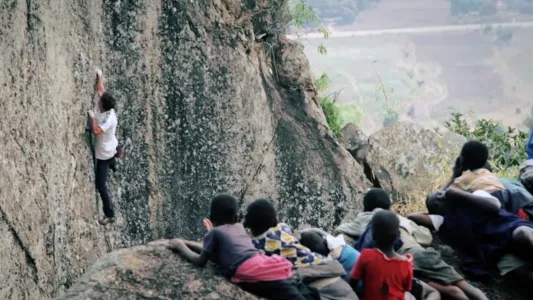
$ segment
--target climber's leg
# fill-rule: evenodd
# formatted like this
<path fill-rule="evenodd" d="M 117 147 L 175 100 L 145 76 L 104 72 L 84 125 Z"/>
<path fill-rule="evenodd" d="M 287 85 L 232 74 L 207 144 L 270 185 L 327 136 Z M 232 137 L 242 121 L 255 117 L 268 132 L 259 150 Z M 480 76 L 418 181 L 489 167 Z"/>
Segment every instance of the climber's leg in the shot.
<path fill-rule="evenodd" d="M 114 219 L 114 206 L 110 195 L 107 186 L 107 180 L 110 166 L 114 159 L 114 158 L 107 160 L 97 160 L 96 169 L 96 186 L 100 194 L 103 204 L 103 210 L 105 215 L 104 219 L 99 222 L 104 225 L 110 222 L 113 217 Z"/>

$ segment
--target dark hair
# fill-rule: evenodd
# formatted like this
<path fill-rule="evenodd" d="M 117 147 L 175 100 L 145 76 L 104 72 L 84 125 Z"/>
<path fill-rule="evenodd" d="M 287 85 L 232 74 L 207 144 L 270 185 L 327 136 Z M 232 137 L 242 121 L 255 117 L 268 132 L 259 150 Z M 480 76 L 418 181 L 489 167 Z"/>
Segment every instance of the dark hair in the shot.
<path fill-rule="evenodd" d="M 249 228 L 254 236 L 260 235 L 267 231 L 268 229 L 277 225 L 278 221 L 276 215 L 276 211 L 271 202 L 267 200 L 263 199 L 257 199 L 248 205 L 246 214 L 244 220 L 244 227 Z"/>
<path fill-rule="evenodd" d="M 384 210 L 389 210 L 392 204 L 388 193 L 384 189 L 378 188 L 373 188 L 367 192 L 364 196 L 363 203 L 364 207 L 363 207 L 366 212 L 372 211 L 377 208 L 386 209 Z"/>
<path fill-rule="evenodd" d="M 225 194 L 219 194 L 211 200 L 210 210 L 210 214 L 209 218 L 214 226 L 218 226 L 228 224 L 234 224 L 237 220 L 238 207 L 238 203 L 236 199 L 232 196 Z"/>
<path fill-rule="evenodd" d="M 393 245 L 400 234 L 399 228 L 400 222 L 398 217 L 395 213 L 386 210 L 375 213 L 371 221 L 373 238 L 377 248 L 386 250 L 393 249 Z"/>
<path fill-rule="evenodd" d="M 308 248 L 313 252 L 320 254 L 324 256 L 328 256 L 329 252 L 326 241 L 325 241 L 321 235 L 316 232 L 303 232 L 301 233 L 300 242 L 302 245 Z"/>
<path fill-rule="evenodd" d="M 492 172 L 492 167 L 488 161 L 487 161 L 484 166 L 484 168 L 491 172 Z"/>
<path fill-rule="evenodd" d="M 488 154 L 488 149 L 486 145 L 480 142 L 476 141 L 469 141 L 463 145 L 461 152 L 462 161 L 462 165 L 463 171 L 468 170 L 473 170 L 483 168 L 487 162 L 489 153 Z"/>
<path fill-rule="evenodd" d="M 112 94 L 109 92 L 105 92 L 101 95 L 100 100 L 101 104 L 104 111 L 109 111 L 107 110 L 115 109 L 116 103 L 116 101 Z"/>

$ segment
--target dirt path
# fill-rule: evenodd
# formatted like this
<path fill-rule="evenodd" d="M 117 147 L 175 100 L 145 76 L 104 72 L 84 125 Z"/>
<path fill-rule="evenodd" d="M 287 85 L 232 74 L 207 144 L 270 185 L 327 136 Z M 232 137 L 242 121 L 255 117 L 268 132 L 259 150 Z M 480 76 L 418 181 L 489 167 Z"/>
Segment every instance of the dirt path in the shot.
<path fill-rule="evenodd" d="M 468 31 L 483 30 L 484 27 L 489 25 L 495 28 L 529 28 L 533 27 L 533 22 L 511 22 L 509 23 L 501 23 L 479 24 L 457 25 L 438 26 L 420 27 L 410 27 L 391 29 L 369 30 L 345 31 L 337 31 L 333 28 L 329 28 L 330 32 L 329 38 L 354 37 L 358 37 L 395 34 L 421 34 L 434 33 L 455 32 Z M 291 35 L 287 36 L 291 39 L 323 39 L 323 33 L 308 33 L 303 36 Z"/>

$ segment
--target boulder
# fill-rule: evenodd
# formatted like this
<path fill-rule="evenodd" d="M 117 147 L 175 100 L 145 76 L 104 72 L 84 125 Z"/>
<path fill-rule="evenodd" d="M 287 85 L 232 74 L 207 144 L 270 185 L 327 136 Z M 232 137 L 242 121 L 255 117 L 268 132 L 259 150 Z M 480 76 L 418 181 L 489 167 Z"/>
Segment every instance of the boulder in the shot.
<path fill-rule="evenodd" d="M 432 191 L 449 179 L 453 165 L 462 145 L 466 142 L 466 138 L 448 131 L 438 131 L 425 128 L 418 124 L 409 122 L 398 122 L 393 125 L 385 128 L 368 137 L 355 125 L 349 124 L 344 127 L 341 133 L 341 140 L 343 144 L 357 161 L 364 167 L 364 173 L 374 187 L 381 187 L 391 192 L 395 201 L 399 202 L 398 209 L 423 209 L 423 196 Z"/>
<path fill-rule="evenodd" d="M 359 209 L 362 194 L 369 185 L 362 168 L 334 138 L 318 105 L 316 89 L 301 44 L 284 39 L 288 12 L 283 0 L 243 1 L 239 0 L 109 1 L 56 0 L 52 1 L 3 1 L 0 5 L 0 110 L 3 116 L 0 120 L 0 239 L 5 242 L 0 246 L 0 299 L 39 299 L 55 296 L 72 285 L 73 281 L 93 262 L 113 249 L 142 244 L 155 239 L 182 236 L 188 239 L 202 235 L 201 218 L 207 216 L 210 198 L 223 191 L 235 195 L 244 207 L 248 201 L 261 197 L 272 198 L 280 212 L 280 218 L 294 227 L 306 225 L 333 228 L 350 208 Z M 118 163 L 118 172 L 110 174 L 109 187 L 116 204 L 117 216 L 114 224 L 103 227 L 96 222 L 102 213 L 101 202 L 94 189 L 94 169 L 85 131 L 86 111 L 94 107 L 94 69 L 97 65 L 103 69 L 106 86 L 118 100 L 118 138 L 127 153 Z"/>
<path fill-rule="evenodd" d="M 211 266 L 200 268 L 193 266 L 178 255 L 169 250 L 165 246 L 156 244 L 148 244 L 114 251 L 106 255 L 93 264 L 81 278 L 65 293 L 57 299 L 62 300 L 95 299 L 109 300 L 122 299 L 188 299 L 192 300 L 205 299 L 232 299 L 239 300 L 257 299 L 256 297 L 242 290 L 225 279 Z"/>

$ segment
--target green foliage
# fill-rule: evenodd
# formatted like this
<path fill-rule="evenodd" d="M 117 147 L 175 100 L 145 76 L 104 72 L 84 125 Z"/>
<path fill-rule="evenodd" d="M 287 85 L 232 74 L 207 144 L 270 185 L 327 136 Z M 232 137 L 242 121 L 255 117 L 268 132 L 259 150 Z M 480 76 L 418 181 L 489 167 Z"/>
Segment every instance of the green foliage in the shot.
<path fill-rule="evenodd" d="M 356 2 L 352 0 L 308 0 L 309 5 L 316 9 L 317 13 L 321 19 L 329 19 L 334 20 L 337 25 L 348 25 L 353 24 L 359 12 Z"/>
<path fill-rule="evenodd" d="M 340 114 L 339 109 L 335 104 L 336 97 L 332 97 L 333 94 L 325 96 L 321 95 L 326 92 L 330 83 L 329 78 L 327 74 L 323 73 L 315 82 L 316 88 L 319 95 L 321 108 L 326 118 L 328 124 L 330 128 L 334 134 L 338 134 L 341 130 L 341 126 L 339 114 Z"/>
<path fill-rule="evenodd" d="M 333 133 L 336 135 L 340 132 L 341 128 L 341 126 L 339 114 L 339 108 L 336 106 L 334 102 L 329 96 L 325 96 L 320 98 L 320 103 L 328 124 Z"/>
<path fill-rule="evenodd" d="M 374 61 L 373 65 L 379 84 L 376 94 L 375 102 L 380 103 L 383 116 L 384 116 L 383 125 L 384 127 L 388 127 L 392 125 L 398 121 L 399 117 L 398 110 L 399 104 L 397 100 L 390 96 L 390 94 L 394 93 L 394 89 L 385 87 L 384 83 L 375 66 L 376 61 Z"/>
<path fill-rule="evenodd" d="M 497 40 L 502 43 L 505 44 L 510 44 L 512 40 L 513 36 L 513 30 L 511 29 L 499 29 L 497 32 Z"/>
<path fill-rule="evenodd" d="M 529 0 L 504 0 L 505 5 L 506 4 L 509 9 L 517 11 L 523 14 L 533 14 L 533 1 Z"/>
<path fill-rule="evenodd" d="M 455 16 L 458 15 L 464 15 L 472 13 L 478 13 L 483 16 L 492 15 L 497 13 L 497 5 L 495 1 L 489 0 L 450 0 L 450 14 Z"/>
<path fill-rule="evenodd" d="M 354 103 L 340 103 L 336 105 L 339 109 L 340 114 L 339 112 L 340 124 L 343 128 L 346 124 L 351 123 L 358 125 L 361 123 L 365 116 L 364 110 L 358 105 Z"/>
<path fill-rule="evenodd" d="M 296 35 L 300 36 L 305 35 L 305 31 L 310 28 L 315 30 L 323 34 L 325 40 L 328 38 L 330 33 L 328 29 L 322 25 L 322 23 L 320 19 L 313 8 L 304 0 L 297 0 L 295 1 L 287 0 L 287 5 L 289 5 L 291 11 L 292 25 L 296 32 Z M 327 54 L 327 50 L 323 43 L 319 43 L 321 44 L 317 48 L 318 52 L 323 55 Z"/>
<path fill-rule="evenodd" d="M 314 9 L 310 6 L 303 0 L 299 0 L 294 6 L 292 10 L 292 15 L 294 24 L 296 28 L 301 29 L 311 24 L 316 25 L 320 24 L 320 19 L 315 13 Z"/>
<path fill-rule="evenodd" d="M 520 165 L 526 158 L 526 145 L 528 138 L 528 134 L 515 128 L 507 127 L 506 129 L 503 125 L 492 120 L 480 119 L 474 122 L 472 126 L 462 113 L 453 112 L 450 120 L 445 122 L 445 127 L 451 131 L 465 136 L 469 140 L 476 140 L 485 143 L 489 149 L 491 157 L 491 163 L 496 171 L 502 171 Z"/>
<path fill-rule="evenodd" d="M 315 82 L 316 87 L 319 94 L 326 92 L 330 83 L 330 81 L 328 75 L 325 73 L 323 73 Z"/>
<path fill-rule="evenodd" d="M 533 115 L 531 115 L 527 116 L 524 120 L 523 123 L 529 130 L 533 130 Z"/>

